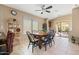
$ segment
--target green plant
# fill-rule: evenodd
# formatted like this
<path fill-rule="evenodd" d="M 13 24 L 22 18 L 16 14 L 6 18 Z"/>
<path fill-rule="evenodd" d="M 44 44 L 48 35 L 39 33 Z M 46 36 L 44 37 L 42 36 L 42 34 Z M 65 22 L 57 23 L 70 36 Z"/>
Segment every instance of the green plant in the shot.
<path fill-rule="evenodd" d="M 75 44 L 75 37 L 73 35 L 71 39 L 73 44 L 74 42 Z"/>

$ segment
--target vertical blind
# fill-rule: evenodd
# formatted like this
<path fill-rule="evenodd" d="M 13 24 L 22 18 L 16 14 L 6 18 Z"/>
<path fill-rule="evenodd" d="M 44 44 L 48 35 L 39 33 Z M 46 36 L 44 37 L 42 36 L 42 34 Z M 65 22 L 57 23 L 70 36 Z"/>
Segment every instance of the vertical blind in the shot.
<path fill-rule="evenodd" d="M 23 33 L 26 34 L 26 30 L 27 31 L 31 32 L 38 31 L 38 21 L 34 20 L 32 20 L 28 18 L 24 17 L 26 18 L 23 18 Z"/>
<path fill-rule="evenodd" d="M 26 30 L 27 31 L 31 32 L 31 20 L 25 17 L 23 19 L 23 33 L 26 34 Z"/>
<path fill-rule="evenodd" d="M 32 23 L 32 30 L 33 32 L 37 32 L 38 30 L 38 21 L 33 20 Z"/>

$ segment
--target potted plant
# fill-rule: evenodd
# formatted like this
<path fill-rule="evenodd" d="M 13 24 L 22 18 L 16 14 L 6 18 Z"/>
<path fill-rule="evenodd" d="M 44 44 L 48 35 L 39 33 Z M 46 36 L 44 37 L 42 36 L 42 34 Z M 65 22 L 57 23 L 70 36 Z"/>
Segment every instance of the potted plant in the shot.
<path fill-rule="evenodd" d="M 43 32 L 47 32 L 47 25 L 48 24 L 44 23 L 42 29 L 43 27 Z"/>
<path fill-rule="evenodd" d="M 73 44 L 74 42 L 75 44 L 75 37 L 73 35 L 71 39 Z"/>

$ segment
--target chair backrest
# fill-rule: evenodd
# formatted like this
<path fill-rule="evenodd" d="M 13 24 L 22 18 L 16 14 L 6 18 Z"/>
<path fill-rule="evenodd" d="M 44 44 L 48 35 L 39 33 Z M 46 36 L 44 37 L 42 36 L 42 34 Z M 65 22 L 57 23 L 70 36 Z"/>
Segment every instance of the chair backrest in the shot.
<path fill-rule="evenodd" d="M 55 31 L 53 30 L 51 30 L 51 34 L 54 38 L 55 34 Z"/>
<path fill-rule="evenodd" d="M 27 31 L 26 33 L 30 42 L 34 42 L 34 39 L 31 33 Z"/>
<path fill-rule="evenodd" d="M 53 38 L 55 35 L 55 31 L 53 30 L 51 30 L 48 32 L 48 36 L 53 39 Z"/>
<path fill-rule="evenodd" d="M 7 52 L 11 53 L 13 50 L 13 41 L 15 34 L 13 32 L 9 31 L 8 30 L 6 41 L 7 41 L 6 44 L 7 48 Z"/>

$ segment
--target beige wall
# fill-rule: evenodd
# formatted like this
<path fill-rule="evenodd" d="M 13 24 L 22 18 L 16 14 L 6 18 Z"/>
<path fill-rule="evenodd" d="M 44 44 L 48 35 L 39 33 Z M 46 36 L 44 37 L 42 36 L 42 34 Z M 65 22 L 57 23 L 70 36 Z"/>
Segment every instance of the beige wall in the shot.
<path fill-rule="evenodd" d="M 72 35 L 78 37 L 79 37 L 79 7 L 75 8 L 72 10 Z"/>
<path fill-rule="evenodd" d="M 72 22 L 72 15 L 66 15 L 64 16 L 63 16 L 56 18 L 52 20 L 51 19 L 52 24 L 51 29 L 53 29 L 57 31 L 56 26 L 57 23 L 60 22 L 68 22 L 66 23 L 71 22 Z"/>
<path fill-rule="evenodd" d="M 3 30 L 0 31 L 4 31 L 6 34 L 7 30 L 7 20 L 11 18 L 15 18 L 18 22 L 19 26 L 20 24 L 21 32 L 23 31 L 23 17 L 26 17 L 28 20 L 29 17 L 32 21 L 33 18 L 33 20 L 37 20 L 39 23 L 39 30 L 42 30 L 42 25 L 44 22 L 45 21 L 41 18 L 27 13 L 14 9 L 15 10 L 17 11 L 17 15 L 15 16 L 11 15 L 11 9 L 12 9 L 14 8 L 10 8 L 6 6 L 2 5 L 0 5 L 0 27 L 3 26 Z M 28 18 L 27 18 L 27 17 L 28 17 Z"/>

